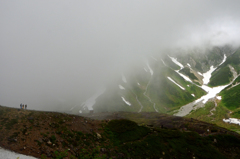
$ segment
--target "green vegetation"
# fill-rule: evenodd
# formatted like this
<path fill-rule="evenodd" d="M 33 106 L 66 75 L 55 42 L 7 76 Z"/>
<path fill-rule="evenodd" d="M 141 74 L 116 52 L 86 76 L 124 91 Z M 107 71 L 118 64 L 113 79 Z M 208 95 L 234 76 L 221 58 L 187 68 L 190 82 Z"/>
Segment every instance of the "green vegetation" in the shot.
<path fill-rule="evenodd" d="M 7 130 L 12 129 L 13 125 L 17 124 L 18 123 L 18 119 L 12 119 L 6 123 L 5 124 L 6 129 L 9 129 Z"/>
<path fill-rule="evenodd" d="M 200 108 L 196 109 L 198 110 L 193 111 L 185 117 L 193 118 L 210 123 L 215 124 L 222 127 L 235 131 L 240 131 L 240 127 L 239 126 L 235 124 L 231 124 L 223 122 L 223 119 L 225 119 L 230 117 L 229 110 L 230 109 L 226 108 L 222 102 L 218 103 L 218 105 L 215 109 L 217 110 L 213 110 L 214 106 L 215 108 L 215 103 L 213 102 L 207 102 L 204 107 Z M 210 112 L 210 111 L 213 113 L 212 115 Z"/>
<path fill-rule="evenodd" d="M 238 85 L 234 87 L 229 89 L 229 88 L 224 89 L 220 94 L 222 97 L 222 102 L 224 105 L 225 106 L 229 109 L 232 110 L 236 110 L 234 109 L 240 108 L 240 99 L 239 101 L 240 93 L 240 85 Z"/>
<path fill-rule="evenodd" d="M 189 82 L 187 82 L 180 76 L 174 71 L 168 68 L 165 68 L 160 71 L 155 73 L 152 81 L 149 86 L 148 93 L 152 100 L 156 103 L 156 107 L 159 108 L 167 108 L 162 112 L 166 112 L 170 113 L 181 106 L 191 102 L 207 93 L 205 91 Z M 186 89 L 184 91 L 166 77 L 170 77 L 176 82 L 180 85 Z M 192 94 L 196 95 L 195 96 L 194 98 L 191 94 Z"/>
<path fill-rule="evenodd" d="M 142 131 L 139 126 L 137 126 L 131 122 L 129 122 L 126 120 L 113 120 L 107 125 L 107 129 L 105 130 L 106 136 L 110 138 L 111 142 L 114 142 L 113 146 L 118 146 L 118 151 L 126 155 L 122 158 L 185 158 L 214 158 L 227 158 L 217 150 L 222 150 L 227 147 L 224 143 L 228 141 L 227 146 L 231 147 L 236 146 L 240 146 L 240 140 L 234 137 L 229 135 L 209 136 L 204 138 L 193 132 L 181 132 L 177 130 L 158 129 L 154 128 L 152 131 L 148 128 L 144 128 L 149 130 L 145 137 L 145 135 L 139 136 L 141 138 L 137 138 L 129 140 L 128 135 L 123 134 L 128 134 L 134 130 L 136 134 L 141 134 Z M 219 143 L 213 144 L 214 138 Z M 129 125 L 122 127 L 123 123 Z M 121 129 L 116 127 L 116 125 L 120 125 Z M 134 129 L 129 128 L 133 125 Z M 118 138 L 121 136 L 123 138 Z M 229 141 L 234 141 L 230 143 Z M 235 141 L 232 140 L 236 139 Z"/>
<path fill-rule="evenodd" d="M 209 86 L 213 87 L 221 85 L 225 85 L 231 82 L 231 81 L 233 77 L 232 72 L 231 72 L 229 67 L 227 66 L 223 67 L 221 67 L 221 68 L 213 72 L 212 76 L 209 83 Z"/>
<path fill-rule="evenodd" d="M 229 83 L 232 78 L 232 73 L 231 73 L 229 68 L 228 65 L 230 65 L 236 70 L 239 75 L 240 71 L 240 64 L 239 66 L 240 60 L 240 49 L 238 49 L 235 53 L 230 56 L 228 56 L 227 60 L 216 70 L 214 71 L 210 80 L 209 86 L 214 86 L 223 85 Z"/>
<path fill-rule="evenodd" d="M 196 76 L 192 73 L 191 72 L 190 68 L 186 67 L 184 68 L 181 70 L 180 69 L 180 73 L 182 73 L 189 77 L 190 79 L 194 80 L 198 80 Z"/>

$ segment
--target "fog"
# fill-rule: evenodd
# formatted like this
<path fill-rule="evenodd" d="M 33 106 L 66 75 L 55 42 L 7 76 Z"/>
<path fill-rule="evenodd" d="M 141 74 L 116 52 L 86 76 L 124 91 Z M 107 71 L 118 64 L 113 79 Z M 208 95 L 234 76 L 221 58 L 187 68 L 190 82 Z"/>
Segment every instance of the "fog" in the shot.
<path fill-rule="evenodd" d="M 165 48 L 186 47 L 200 47 L 230 44 L 235 46 L 239 46 L 240 36 L 240 9 L 239 11 L 240 2 L 236 1 L 186 1 L 165 1 L 123 0 L 119 1 L 105 0 L 89 0 L 85 1 L 75 0 L 52 0 L 50 1 L 14 0 L 12 1 L 0 1 L 0 78 L 0 105 L 15 107 L 19 107 L 20 103 L 28 104 L 28 108 L 42 110 L 55 110 L 61 107 L 70 107 L 80 104 L 100 88 L 111 82 L 124 71 L 129 69 L 141 60 L 142 56 L 155 55 L 160 55 Z"/>

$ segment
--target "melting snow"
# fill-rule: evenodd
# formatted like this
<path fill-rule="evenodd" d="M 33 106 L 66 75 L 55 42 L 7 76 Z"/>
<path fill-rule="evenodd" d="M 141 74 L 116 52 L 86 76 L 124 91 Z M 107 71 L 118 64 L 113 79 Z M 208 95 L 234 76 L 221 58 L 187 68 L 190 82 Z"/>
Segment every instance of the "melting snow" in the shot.
<path fill-rule="evenodd" d="M 137 84 L 140 86 L 140 84 L 138 82 Z"/>
<path fill-rule="evenodd" d="M 203 84 L 208 84 L 210 80 L 212 72 L 216 69 L 217 68 L 215 68 L 212 66 L 211 66 L 209 71 L 208 71 L 205 73 L 203 73 Z"/>
<path fill-rule="evenodd" d="M 0 158 L 3 159 L 37 159 L 37 158 L 30 156 L 28 156 L 20 154 L 7 150 L 0 147 Z"/>
<path fill-rule="evenodd" d="M 168 79 L 174 83 L 183 90 L 185 90 L 185 88 L 184 88 L 178 84 L 172 79 L 169 77 L 167 77 Z"/>
<path fill-rule="evenodd" d="M 123 86 L 119 85 L 119 88 L 123 90 L 125 89 Z"/>
<path fill-rule="evenodd" d="M 131 106 L 131 103 L 127 101 L 126 101 L 124 97 L 121 97 L 122 99 L 127 105 Z"/>
<path fill-rule="evenodd" d="M 168 55 L 171 60 L 176 64 L 181 67 L 181 69 L 185 67 L 181 64 L 181 63 L 177 61 L 177 58 L 170 57 L 169 55 Z"/>
<path fill-rule="evenodd" d="M 123 82 L 127 83 L 126 78 L 123 74 L 122 77 Z"/>
<path fill-rule="evenodd" d="M 192 66 L 188 63 L 186 64 L 190 67 Z"/>
<path fill-rule="evenodd" d="M 211 65 L 209 72 L 208 70 L 205 74 L 204 72 L 202 76 L 203 76 L 203 84 L 208 84 L 210 80 L 212 72 L 216 69 L 217 68 L 215 68 L 212 66 Z M 227 57 L 226 56 L 224 53 L 224 59 L 223 60 L 219 65 L 219 66 L 225 62 Z"/>
<path fill-rule="evenodd" d="M 223 98 L 220 96 L 216 96 L 217 99 L 220 100 Z"/>
<path fill-rule="evenodd" d="M 194 97 L 196 96 L 194 94 L 190 94 Z"/>
<path fill-rule="evenodd" d="M 223 121 L 227 123 L 231 123 L 235 124 L 240 125 L 240 120 L 236 118 L 230 118 L 228 119 L 223 119 Z"/>
<path fill-rule="evenodd" d="M 147 66 L 150 71 L 151 75 L 153 75 L 153 71 L 149 65 L 148 61 L 147 63 Z"/>
<path fill-rule="evenodd" d="M 212 88 L 208 87 L 209 86 L 204 86 L 204 89 L 202 86 L 203 89 L 208 91 L 208 94 L 203 96 L 199 99 L 194 102 L 197 103 L 201 101 L 205 104 L 209 99 L 215 97 L 216 95 L 217 94 L 226 87 L 229 85 L 223 85 L 225 86 L 220 86 Z"/>
<path fill-rule="evenodd" d="M 224 54 L 224 59 L 223 60 L 219 65 L 219 66 L 223 64 L 226 60 L 227 56 Z"/>
<path fill-rule="evenodd" d="M 95 100 L 102 94 L 105 92 L 106 88 L 102 88 L 96 92 L 93 96 L 86 100 L 83 104 L 84 110 L 86 106 L 88 109 L 89 110 L 93 110 L 93 107 L 92 106 L 97 102 Z"/>
<path fill-rule="evenodd" d="M 190 86 L 188 85 L 187 85 L 188 87 Z"/>
<path fill-rule="evenodd" d="M 200 75 L 203 76 L 203 74 L 199 72 L 196 72 Z"/>
<path fill-rule="evenodd" d="M 191 79 L 179 72 L 179 70 L 177 71 L 176 72 L 187 81 L 191 82 L 192 83 Z"/>

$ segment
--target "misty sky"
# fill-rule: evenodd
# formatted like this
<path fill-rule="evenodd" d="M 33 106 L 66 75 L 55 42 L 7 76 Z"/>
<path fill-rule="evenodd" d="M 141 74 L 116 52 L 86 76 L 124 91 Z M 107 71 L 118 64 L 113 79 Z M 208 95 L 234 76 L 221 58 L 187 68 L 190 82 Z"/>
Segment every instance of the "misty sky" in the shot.
<path fill-rule="evenodd" d="M 80 104 L 102 86 L 110 82 L 123 71 L 129 68 L 143 56 L 154 55 L 159 55 L 164 48 L 201 46 L 208 45 L 220 45 L 229 43 L 234 45 L 238 45 L 240 40 L 240 9 L 239 11 L 240 1 L 221 1 L 187 0 L 176 1 L 170 0 L 166 1 L 160 0 L 151 1 L 139 0 L 121 0 L 117 1 L 109 0 L 53 0 L 49 1 L 45 0 L 12 0 L 10 1 L 0 0 L 0 105 L 4 105 L 18 108 L 20 103 L 28 104 L 29 109 L 55 109 L 60 104 L 71 107 L 73 105 Z"/>

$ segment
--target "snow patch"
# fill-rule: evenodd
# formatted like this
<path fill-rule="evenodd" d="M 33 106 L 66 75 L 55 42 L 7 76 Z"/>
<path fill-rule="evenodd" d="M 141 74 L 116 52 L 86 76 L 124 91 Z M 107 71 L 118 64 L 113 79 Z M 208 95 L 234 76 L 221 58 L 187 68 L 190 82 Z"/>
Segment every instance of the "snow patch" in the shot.
<path fill-rule="evenodd" d="M 177 61 L 177 58 L 170 57 L 169 54 L 168 56 L 176 65 L 180 66 L 181 69 L 185 67 L 181 64 L 181 63 Z"/>
<path fill-rule="evenodd" d="M 212 88 L 211 88 L 207 86 L 202 85 L 204 86 L 202 86 L 203 89 L 208 91 L 208 94 L 203 96 L 199 99 L 194 102 L 197 103 L 201 101 L 205 104 L 210 98 L 213 98 L 226 87 L 229 85 L 220 86 Z"/>
<path fill-rule="evenodd" d="M 153 75 L 153 71 L 149 65 L 148 61 L 147 63 L 147 66 L 150 71 L 151 75 Z"/>
<path fill-rule="evenodd" d="M 30 156 L 28 156 L 16 153 L 12 151 L 7 150 L 0 147 L 0 158 L 3 159 L 37 159 L 37 158 Z"/>
<path fill-rule="evenodd" d="M 149 71 L 145 68 L 143 69 L 147 72 Z"/>
<path fill-rule="evenodd" d="M 93 110 L 93 107 L 92 106 L 97 102 L 95 100 L 102 94 L 105 92 L 106 88 L 102 88 L 98 90 L 93 96 L 86 100 L 83 104 L 83 106 L 84 110 L 87 106 L 88 110 Z"/>
<path fill-rule="evenodd" d="M 204 72 L 202 76 L 203 76 L 203 84 L 208 84 L 210 80 L 212 72 L 216 69 L 217 68 L 215 68 L 212 66 L 211 65 L 209 72 L 208 70 L 205 74 Z M 225 54 L 224 55 L 224 59 L 223 60 L 219 65 L 219 66 L 223 64 L 226 60 L 226 58 L 227 58 Z"/>
<path fill-rule="evenodd" d="M 190 86 L 188 85 L 187 85 L 188 87 Z"/>
<path fill-rule="evenodd" d="M 220 100 L 223 98 L 220 96 L 216 96 L 217 99 Z"/>
<path fill-rule="evenodd" d="M 176 83 L 174 80 L 169 77 L 167 77 L 167 78 L 179 87 L 183 90 L 185 90 L 185 88 Z"/>
<path fill-rule="evenodd" d="M 217 68 L 215 68 L 212 66 L 211 66 L 209 71 L 208 71 L 205 73 L 203 73 L 203 84 L 208 84 L 210 80 L 212 72 L 216 69 Z"/>
<path fill-rule="evenodd" d="M 194 94 L 190 94 L 194 97 L 196 96 Z"/>
<path fill-rule="evenodd" d="M 131 103 L 127 101 L 126 101 L 124 97 L 121 97 L 122 99 L 127 105 L 131 106 Z"/>
<path fill-rule="evenodd" d="M 224 122 L 228 123 L 232 124 L 231 123 L 235 124 L 240 125 L 240 120 L 236 118 L 231 118 L 227 119 L 223 119 Z"/>
<path fill-rule="evenodd" d="M 138 82 L 137 84 L 140 86 L 140 84 Z"/>
<path fill-rule="evenodd" d="M 125 88 L 121 85 L 119 85 L 119 88 L 123 90 L 125 90 Z"/>
<path fill-rule="evenodd" d="M 80 111 L 79 109 L 79 113 L 82 113 L 81 109 Z"/>
<path fill-rule="evenodd" d="M 122 74 L 122 78 L 123 82 L 127 83 L 126 77 L 123 75 Z"/>
<path fill-rule="evenodd" d="M 223 64 L 226 60 L 227 56 L 224 54 L 224 59 L 223 60 L 219 65 L 219 66 Z"/>
<path fill-rule="evenodd" d="M 200 75 L 203 76 L 203 74 L 199 72 L 196 72 Z"/>
<path fill-rule="evenodd" d="M 186 64 L 190 67 L 192 66 L 188 63 Z"/>
<path fill-rule="evenodd" d="M 192 84 L 192 80 L 178 71 L 176 71 L 177 73 L 187 81 L 191 82 Z"/>

